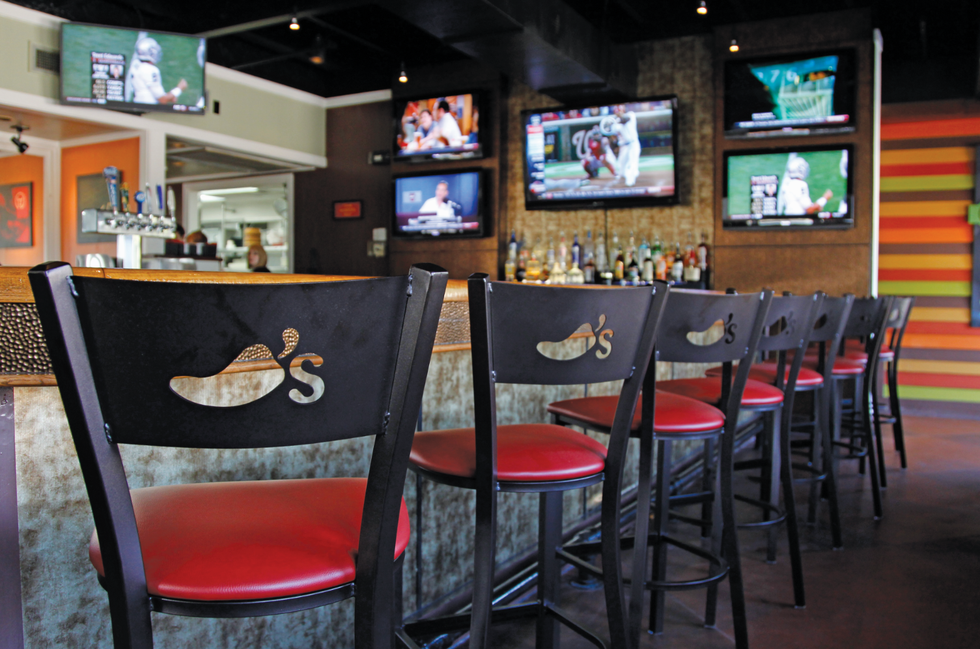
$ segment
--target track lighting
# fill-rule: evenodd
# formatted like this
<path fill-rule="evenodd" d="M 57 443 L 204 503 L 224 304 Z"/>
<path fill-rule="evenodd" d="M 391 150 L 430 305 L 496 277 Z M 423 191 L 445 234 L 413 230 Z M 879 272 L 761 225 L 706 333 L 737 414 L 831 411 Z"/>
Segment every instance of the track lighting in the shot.
<path fill-rule="evenodd" d="M 737 41 L 734 37 L 731 41 L 729 48 L 730 52 L 738 52 L 739 50 L 739 46 Z"/>
<path fill-rule="evenodd" d="M 25 154 L 29 147 L 27 143 L 23 142 L 21 138 L 24 130 L 28 130 L 30 127 L 19 125 L 10 127 L 17 131 L 17 135 L 11 137 L 11 142 L 17 147 L 19 154 Z"/>
<path fill-rule="evenodd" d="M 289 29 L 293 31 L 298 31 L 301 27 L 297 17 L 293 16 L 289 24 Z"/>
<path fill-rule="evenodd" d="M 705 15 L 709 12 L 705 0 L 701 0 L 699 5 L 696 10 L 699 15 Z"/>
<path fill-rule="evenodd" d="M 408 79 L 407 74 L 405 70 L 405 65 L 402 61 L 400 71 L 398 78 L 399 83 L 407 83 Z"/>

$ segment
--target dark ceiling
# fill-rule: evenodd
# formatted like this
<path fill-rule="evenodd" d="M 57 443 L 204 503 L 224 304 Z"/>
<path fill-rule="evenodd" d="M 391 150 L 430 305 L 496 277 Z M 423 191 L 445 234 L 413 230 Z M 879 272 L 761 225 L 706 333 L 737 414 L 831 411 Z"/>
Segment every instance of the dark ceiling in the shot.
<path fill-rule="evenodd" d="M 584 41 L 606 43 L 609 48 L 642 41 L 708 33 L 717 25 L 868 7 L 885 40 L 883 94 L 885 102 L 977 97 L 980 29 L 980 3 L 976 0 L 803 0 L 707 0 L 709 11 L 705 17 L 695 13 L 700 0 L 429 0 L 413 3 L 390 0 L 298 0 L 288 3 L 251 0 L 11 0 L 17 4 L 79 22 L 209 35 L 208 61 L 327 97 L 392 87 L 403 61 L 407 69 L 475 57 L 491 62 L 505 50 L 518 48 L 526 58 L 535 47 L 517 34 L 549 31 L 553 19 L 556 32 L 560 15 Z M 559 64 L 568 53 L 567 39 L 564 50 L 552 43 L 552 60 Z M 801 29 L 819 29 L 819 17 L 801 20 Z M 298 14 L 301 30 L 288 29 L 288 17 Z M 580 74 L 582 89 L 602 85 Z M 322 64 L 309 61 L 319 53 Z M 581 57 L 572 56 L 588 63 L 588 52 Z"/>

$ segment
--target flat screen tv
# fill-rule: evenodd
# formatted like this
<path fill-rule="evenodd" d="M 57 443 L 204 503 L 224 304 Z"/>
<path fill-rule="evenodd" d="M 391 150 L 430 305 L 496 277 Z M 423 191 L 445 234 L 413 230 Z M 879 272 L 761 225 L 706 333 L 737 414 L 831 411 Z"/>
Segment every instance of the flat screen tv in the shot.
<path fill-rule="evenodd" d="M 396 160 L 415 162 L 446 160 L 475 159 L 484 157 L 486 144 L 481 138 L 479 119 L 481 107 L 481 96 L 478 92 L 435 97 L 411 99 L 395 99 L 394 104 L 395 138 L 393 151 Z"/>
<path fill-rule="evenodd" d="M 760 152 L 726 152 L 724 161 L 723 227 L 747 229 L 766 228 L 842 228 L 854 226 L 852 181 L 853 151 L 850 145 L 767 150 Z"/>
<path fill-rule="evenodd" d="M 856 73 L 854 50 L 840 50 L 827 52 L 752 59 L 734 59 L 726 61 L 724 71 L 724 101 L 725 135 L 729 137 L 761 137 L 849 131 L 854 129 Z"/>
<path fill-rule="evenodd" d="M 525 166 L 524 183 L 526 209 L 608 208 L 677 203 L 675 159 L 677 136 L 677 97 L 668 96 L 610 105 L 586 106 L 524 111 L 522 115 Z"/>
<path fill-rule="evenodd" d="M 476 237 L 483 236 L 485 229 L 485 213 L 483 201 L 483 191 L 484 173 L 479 170 L 464 170 L 441 173 L 430 173 L 396 177 L 393 182 L 394 188 L 394 221 L 392 229 L 392 237 L 423 239 L 439 238 Z"/>
<path fill-rule="evenodd" d="M 97 107 L 142 113 L 152 111 L 204 115 L 206 106 L 205 83 L 206 40 L 200 37 L 76 23 L 64 23 L 61 32 L 61 102 L 65 104 Z"/>

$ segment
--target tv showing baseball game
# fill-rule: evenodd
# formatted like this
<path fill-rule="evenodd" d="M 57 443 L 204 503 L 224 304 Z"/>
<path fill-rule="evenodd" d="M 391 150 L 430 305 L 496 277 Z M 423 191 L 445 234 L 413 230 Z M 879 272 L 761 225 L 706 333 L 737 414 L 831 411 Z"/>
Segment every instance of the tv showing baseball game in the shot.
<path fill-rule="evenodd" d="M 767 150 L 760 152 L 726 152 L 724 165 L 723 227 L 748 229 L 765 228 L 844 228 L 853 226 L 854 219 L 852 183 L 853 151 L 850 145 Z"/>
<path fill-rule="evenodd" d="M 735 59 L 726 61 L 724 71 L 724 104 L 725 136 L 730 137 L 759 137 L 854 131 L 855 95 L 855 53 L 852 49 L 824 53 L 757 59 Z"/>
<path fill-rule="evenodd" d="M 677 97 L 668 96 L 610 105 L 586 106 L 524 111 L 522 115 L 525 166 L 524 183 L 526 209 L 561 209 L 622 207 L 677 203 L 675 159 L 677 136 Z"/>
<path fill-rule="evenodd" d="M 206 40 L 200 37 L 76 23 L 64 23 L 61 32 L 61 102 L 65 104 L 113 109 L 140 113 L 153 111 L 203 115 L 206 107 L 205 82 Z"/>
<path fill-rule="evenodd" d="M 481 140 L 479 120 L 481 104 L 479 92 L 418 99 L 395 99 L 394 104 L 395 131 L 394 156 L 396 160 L 415 162 L 482 158 L 485 154 L 485 143 Z"/>
<path fill-rule="evenodd" d="M 483 172 L 479 170 L 466 170 L 446 173 L 434 173 L 396 177 L 394 181 L 394 220 L 392 231 L 393 237 L 424 239 L 439 237 L 483 237 L 485 227 L 482 191 Z"/>

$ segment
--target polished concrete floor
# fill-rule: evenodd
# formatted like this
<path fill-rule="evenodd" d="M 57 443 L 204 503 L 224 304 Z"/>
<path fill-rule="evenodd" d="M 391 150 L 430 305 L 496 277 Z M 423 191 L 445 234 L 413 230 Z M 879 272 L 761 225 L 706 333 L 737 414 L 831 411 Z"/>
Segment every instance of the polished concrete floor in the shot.
<path fill-rule="evenodd" d="M 789 564 L 784 531 L 776 564 L 766 564 L 763 532 L 740 531 L 751 646 L 755 649 L 849 647 L 975 649 L 980 646 L 980 421 L 907 418 L 906 429 L 909 469 L 900 470 L 898 454 L 892 450 L 890 427 L 885 427 L 888 487 L 884 493 L 884 518 L 873 521 L 869 479 L 857 473 L 855 462 L 842 463 L 840 481 L 844 550 L 832 551 L 825 507 L 816 527 L 802 527 L 807 608 L 800 610 L 793 607 Z M 640 647 L 675 648 L 721 648 L 734 646 L 727 583 L 720 590 L 718 623 L 715 628 L 704 628 L 704 590 L 675 593 L 667 595 L 665 632 L 655 636 L 644 631 Z M 602 591 L 580 591 L 570 585 L 572 573 L 564 576 L 561 605 L 602 637 L 608 637 Z M 491 646 L 505 648 L 534 647 L 534 621 L 504 624 L 494 629 Z M 568 630 L 562 630 L 562 648 L 577 649 L 592 646 Z M 805 504 L 805 486 L 798 491 L 798 503 Z M 675 572 L 687 569 L 682 563 L 671 564 Z"/>

